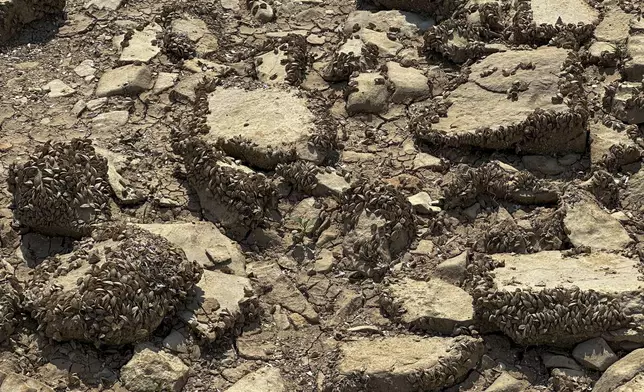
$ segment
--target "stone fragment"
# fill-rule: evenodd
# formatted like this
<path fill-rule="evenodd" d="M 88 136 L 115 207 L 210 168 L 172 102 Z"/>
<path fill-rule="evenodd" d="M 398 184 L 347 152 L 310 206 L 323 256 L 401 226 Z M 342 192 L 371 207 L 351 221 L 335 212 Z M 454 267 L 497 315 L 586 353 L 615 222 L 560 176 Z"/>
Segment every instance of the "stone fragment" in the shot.
<path fill-rule="evenodd" d="M 287 76 L 286 65 L 289 60 L 288 54 L 284 50 L 277 50 L 271 51 L 259 56 L 255 60 L 255 68 L 258 80 L 264 83 L 272 85 L 287 84 Z"/>
<path fill-rule="evenodd" d="M 108 98 L 104 97 L 103 98 L 99 98 L 91 100 L 87 102 L 87 109 L 90 111 L 95 111 L 102 108 L 107 104 L 108 100 Z"/>
<path fill-rule="evenodd" d="M 153 89 L 153 93 L 158 94 L 171 88 L 175 85 L 179 75 L 175 73 L 160 72 L 154 85 Z"/>
<path fill-rule="evenodd" d="M 76 35 L 85 33 L 91 28 L 94 23 L 94 19 L 86 15 L 82 14 L 71 14 L 68 18 L 64 26 L 61 27 L 58 32 L 58 35 L 62 37 L 71 37 Z"/>
<path fill-rule="evenodd" d="M 173 101 L 177 101 L 185 103 L 194 103 L 196 99 L 196 94 L 195 89 L 199 84 L 205 80 L 208 81 L 212 81 L 220 75 L 215 72 L 204 72 L 202 73 L 197 73 L 181 78 L 174 88 L 170 93 L 170 97 Z"/>
<path fill-rule="evenodd" d="M 639 124 L 644 123 L 644 108 L 641 103 L 644 102 L 644 93 L 641 82 L 621 82 L 617 87 L 614 95 L 612 98 L 610 110 L 612 114 L 620 120 L 628 124 Z M 642 75 L 644 77 L 644 71 Z"/>
<path fill-rule="evenodd" d="M 565 218 L 563 223 L 569 239 L 574 246 L 586 246 L 596 250 L 610 250 L 617 251 L 625 249 L 632 241 L 630 237 L 619 221 L 614 218 L 600 206 L 592 195 L 584 191 L 579 190 L 575 192 L 575 198 L 580 200 L 568 204 Z"/>
<path fill-rule="evenodd" d="M 527 155 L 522 157 L 522 161 L 526 169 L 532 172 L 539 172 L 543 174 L 552 176 L 560 174 L 565 171 L 565 167 L 559 164 L 558 160 L 552 157 L 541 155 Z"/>
<path fill-rule="evenodd" d="M 223 272 L 245 277 L 245 257 L 238 244 L 222 234 L 216 226 L 209 222 L 195 222 L 189 223 L 149 224 L 140 224 L 139 226 L 155 234 L 162 236 L 185 252 L 187 258 L 200 264 L 206 269 L 219 270 Z"/>
<path fill-rule="evenodd" d="M 639 292 L 642 285 L 639 279 L 641 275 L 634 260 L 616 254 L 594 251 L 589 254 L 580 254 L 573 257 L 565 257 L 560 251 L 544 251 L 533 254 L 495 254 L 490 257 L 497 266 L 492 269 L 492 287 L 475 294 L 474 302 L 476 313 L 520 344 L 539 344 L 570 345 L 598 336 L 607 331 L 621 329 L 628 321 L 628 317 L 639 314 L 642 304 L 638 297 L 632 294 Z M 523 314 L 522 318 L 514 318 L 515 314 Z M 565 313 L 567 317 L 559 316 Z"/>
<path fill-rule="evenodd" d="M 128 65 L 106 71 L 101 77 L 98 83 L 95 94 L 99 97 L 105 97 L 117 95 L 136 95 L 149 89 L 153 86 L 152 74 L 149 68 L 144 65 Z"/>
<path fill-rule="evenodd" d="M 408 198 L 408 199 L 415 211 L 421 214 L 428 214 L 432 213 L 432 200 L 430 196 L 427 192 L 420 192 Z"/>
<path fill-rule="evenodd" d="M 578 363 L 573 359 L 569 357 L 563 355 L 559 355 L 548 353 L 543 353 L 542 358 L 544 365 L 547 369 L 558 368 L 563 368 L 581 371 L 582 370 Z"/>
<path fill-rule="evenodd" d="M 628 37 L 626 49 L 629 58 L 624 65 L 624 71 L 626 75 L 626 79 L 636 83 L 640 83 L 644 77 L 644 32 L 634 34 Z"/>
<path fill-rule="evenodd" d="M 69 86 L 59 79 L 53 80 L 43 87 L 44 90 L 49 91 L 47 95 L 48 97 L 53 98 L 66 97 L 74 94 L 75 90 Z"/>
<path fill-rule="evenodd" d="M 420 241 L 416 249 L 412 250 L 411 253 L 416 255 L 420 255 L 429 256 L 433 253 L 435 247 L 434 243 L 430 240 L 426 239 L 424 239 Z"/>
<path fill-rule="evenodd" d="M 586 115 L 575 111 L 562 103 L 553 103 L 553 98 L 559 93 L 560 71 L 568 55 L 568 50 L 551 47 L 541 47 L 535 50 L 496 53 L 471 66 L 469 81 L 459 86 L 450 94 L 449 99 L 453 103 L 447 111 L 447 117 L 420 132 L 420 139 L 435 144 L 445 144 L 458 147 L 464 145 L 495 149 L 519 148 L 523 153 L 548 154 L 555 152 L 584 152 L 586 144 Z M 518 88 L 516 100 L 508 99 L 508 92 L 513 86 Z M 537 133 L 526 139 L 524 130 L 530 127 Z"/>
<path fill-rule="evenodd" d="M 124 0 L 88 0 L 83 7 L 88 8 L 94 7 L 100 10 L 105 10 L 116 11 L 122 4 Z"/>
<path fill-rule="evenodd" d="M 637 349 L 611 365 L 602 375 L 593 388 L 593 392 L 626 392 L 643 390 L 644 386 L 644 349 Z"/>
<path fill-rule="evenodd" d="M 307 107 L 306 100 L 285 91 L 267 89 L 249 91 L 236 88 L 218 89 L 209 95 L 209 113 L 207 117 L 207 124 L 210 130 L 205 138 L 220 147 L 231 156 L 244 160 L 253 166 L 271 170 L 279 163 L 293 159 L 293 149 L 305 148 L 314 131 L 314 116 Z"/>
<path fill-rule="evenodd" d="M 146 196 L 130 187 L 128 181 L 123 178 L 118 172 L 117 167 L 123 167 L 126 157 L 108 150 L 100 148 L 95 148 L 98 154 L 106 158 L 108 166 L 108 181 L 119 203 L 126 205 L 133 205 L 145 201 Z"/>
<path fill-rule="evenodd" d="M 198 73 L 207 73 L 211 76 L 224 76 L 230 71 L 230 67 L 216 62 L 204 59 L 198 58 L 195 58 L 183 61 L 182 66 L 185 69 L 191 72 Z"/>
<path fill-rule="evenodd" d="M 504 372 L 483 392 L 524 392 L 529 388 L 530 384 L 527 380 L 521 380 L 517 379 L 508 373 Z"/>
<path fill-rule="evenodd" d="M 387 74 L 389 81 L 393 84 L 394 90 L 391 98 L 394 103 L 410 103 L 416 100 L 428 97 L 430 95 L 429 80 L 421 71 L 411 67 L 406 68 L 395 62 L 387 62 Z"/>
<path fill-rule="evenodd" d="M 179 312 L 179 317 L 184 321 L 200 335 L 208 341 L 213 342 L 224 334 L 230 332 L 234 332 L 249 319 L 254 318 L 256 300 L 253 296 L 253 291 L 249 278 L 226 274 L 221 272 L 204 270 L 202 278 L 197 284 L 195 289 L 196 293 L 191 302 L 187 304 L 185 310 Z"/>
<path fill-rule="evenodd" d="M 74 68 L 74 72 L 79 76 L 84 78 L 89 76 L 93 76 L 96 72 L 96 70 L 94 67 L 94 61 L 90 59 L 81 62 L 78 66 Z"/>
<path fill-rule="evenodd" d="M 350 93 L 347 99 L 346 109 L 349 114 L 370 113 L 382 113 L 387 111 L 389 92 L 385 79 L 379 73 L 361 73 L 349 82 L 350 86 L 355 86 L 353 92 Z"/>
<path fill-rule="evenodd" d="M 599 20 L 599 11 L 592 7 L 583 0 L 571 0 L 564 2 L 560 2 L 556 0 L 533 0 L 529 3 L 532 14 L 532 21 L 536 26 L 547 25 L 555 26 L 560 20 L 563 24 L 584 25 L 596 25 Z"/>
<path fill-rule="evenodd" d="M 313 195 L 320 196 L 334 196 L 338 197 L 344 193 L 348 188 L 349 190 L 350 185 L 345 178 L 336 173 L 330 172 L 332 173 L 323 172 L 316 174 L 317 184 L 313 191 Z"/>
<path fill-rule="evenodd" d="M 463 289 L 438 279 L 432 279 L 428 281 L 417 281 L 406 278 L 391 285 L 387 289 L 390 297 L 381 298 L 381 303 L 384 310 L 396 319 L 411 328 L 436 333 L 451 334 L 457 326 L 466 326 L 472 323 L 474 312 L 472 304 L 472 297 Z"/>
<path fill-rule="evenodd" d="M 596 41 L 589 47 L 588 52 L 592 61 L 601 65 L 612 65 L 616 64 L 618 54 L 617 51 L 617 46 L 616 44 L 600 41 Z"/>
<path fill-rule="evenodd" d="M 467 264 L 467 254 L 468 253 L 464 252 L 459 255 L 446 260 L 442 262 L 436 267 L 435 274 L 442 279 L 446 281 L 456 285 L 460 285 L 463 281 L 465 277 L 466 268 Z"/>
<path fill-rule="evenodd" d="M 279 305 L 283 308 L 300 315 L 309 323 L 314 324 L 319 324 L 319 316 L 312 306 L 303 295 L 281 270 L 275 263 L 258 267 L 252 269 L 259 282 L 273 288 L 262 296 L 263 300 L 271 304 Z"/>
<path fill-rule="evenodd" d="M 375 4 L 388 9 L 425 13 L 440 20 L 448 17 L 459 7 L 465 4 L 466 0 L 448 0 L 444 1 L 430 0 L 374 0 Z"/>
<path fill-rule="evenodd" d="M 286 392 L 288 391 L 285 380 L 283 378 L 279 369 L 267 366 L 265 366 L 243 377 L 229 388 L 224 391 L 227 392 Z"/>
<path fill-rule="evenodd" d="M 252 6 L 250 11 L 255 18 L 262 23 L 266 23 L 270 22 L 274 19 L 275 15 L 274 11 L 271 5 L 266 2 L 262 0 L 253 0 L 251 2 Z"/>
<path fill-rule="evenodd" d="M 382 32 L 374 31 L 370 29 L 362 29 L 358 34 L 361 40 L 366 44 L 370 44 L 375 45 L 378 49 L 381 56 L 393 57 L 405 47 L 399 42 L 391 40 L 387 34 L 388 33 Z"/>
<path fill-rule="evenodd" d="M 590 155 L 591 163 L 595 166 L 606 166 L 610 167 L 615 165 L 619 167 L 639 161 L 642 155 L 642 151 L 624 130 L 620 132 L 607 127 L 600 123 L 589 124 L 591 138 L 590 151 Z M 614 149 L 629 151 L 625 154 L 615 155 Z"/>
<path fill-rule="evenodd" d="M 179 358 L 165 352 L 161 351 L 156 352 L 148 348 L 136 352 L 130 361 L 121 368 L 120 373 L 120 377 L 124 387 L 133 392 L 144 392 L 165 391 L 180 392 L 183 388 L 187 381 L 189 372 L 189 367 L 182 362 Z"/>
<path fill-rule="evenodd" d="M 103 113 L 98 115 L 92 119 L 92 129 L 96 132 L 105 132 L 118 129 L 122 126 L 126 124 L 129 118 L 129 112 L 126 110 L 119 110 Z"/>
<path fill-rule="evenodd" d="M 579 363 L 590 369 L 601 371 L 605 371 L 607 368 L 618 360 L 617 356 L 609 346 L 605 340 L 601 338 L 594 338 L 578 344 L 573 350 L 572 355 Z"/>
<path fill-rule="evenodd" d="M 415 159 L 414 157 L 413 166 L 414 170 L 423 169 L 438 170 L 442 170 L 444 166 L 441 159 L 432 155 L 425 153 L 417 153 Z"/>
<path fill-rule="evenodd" d="M 21 374 L 8 371 L 9 370 L 4 370 L 0 370 L 0 392 L 54 392 L 54 389 L 31 377 L 27 377 Z"/>
<path fill-rule="evenodd" d="M 325 380 L 325 384 L 331 385 L 341 390 L 349 390 L 350 386 L 356 390 L 367 390 L 373 392 L 410 392 L 422 390 L 436 390 L 448 387 L 462 380 L 477 363 L 483 353 L 483 345 L 481 340 L 464 336 L 453 338 L 398 335 L 391 337 L 378 337 L 370 339 L 359 339 L 343 343 L 340 347 L 340 358 L 336 366 L 337 377 Z"/>
<path fill-rule="evenodd" d="M 623 199 L 622 204 L 623 207 L 632 211 L 640 212 L 644 212 L 644 171 L 640 170 L 629 178 L 626 189 L 625 196 Z"/>
<path fill-rule="evenodd" d="M 631 15 L 625 12 L 619 7 L 609 7 L 605 13 L 601 21 L 594 30 L 594 35 L 597 40 L 616 44 L 619 43 L 624 43 L 627 39 L 629 34 Z"/>
<path fill-rule="evenodd" d="M 173 330 L 163 341 L 163 347 L 174 352 L 183 353 L 189 353 L 188 346 L 188 342 L 186 338 L 183 333 L 178 330 Z"/>
<path fill-rule="evenodd" d="M 239 0 L 222 0 L 221 2 L 222 8 L 226 9 L 224 10 L 229 10 L 237 12 L 241 9 L 239 4 Z"/>
<path fill-rule="evenodd" d="M 123 50 L 119 59 L 120 63 L 147 63 L 155 57 L 162 49 L 156 44 L 157 40 L 157 35 L 163 31 L 162 27 L 155 23 L 150 23 L 140 31 L 134 30 L 132 35 Z"/>
<path fill-rule="evenodd" d="M 323 249 L 318 256 L 315 261 L 314 270 L 318 273 L 326 273 L 331 271 L 335 263 L 335 259 L 332 252 L 327 249 Z"/>
<path fill-rule="evenodd" d="M 358 10 L 350 13 L 345 23 L 343 30 L 345 35 L 349 36 L 353 34 L 356 25 L 362 29 L 366 28 L 387 33 L 391 31 L 399 31 L 406 37 L 411 38 L 426 31 L 430 27 L 434 25 L 434 21 L 417 14 L 395 10 L 383 11 L 375 12 Z"/>

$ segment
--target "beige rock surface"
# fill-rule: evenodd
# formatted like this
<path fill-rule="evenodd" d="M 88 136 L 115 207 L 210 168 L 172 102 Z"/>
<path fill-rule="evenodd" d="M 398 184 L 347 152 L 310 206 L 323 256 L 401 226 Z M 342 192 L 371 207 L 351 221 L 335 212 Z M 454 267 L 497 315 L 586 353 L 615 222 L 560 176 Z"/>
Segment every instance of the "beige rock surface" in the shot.
<path fill-rule="evenodd" d="M 285 382 L 282 377 L 280 370 L 272 367 L 263 367 L 245 376 L 234 384 L 234 385 L 226 390 L 226 392 L 287 392 L 288 390 Z"/>
<path fill-rule="evenodd" d="M 132 392 L 148 392 L 165 391 L 180 392 L 187 381 L 189 369 L 179 358 L 162 351 L 157 352 L 153 351 L 148 348 L 145 348 L 135 354 L 129 362 L 121 368 L 121 379 L 125 387 Z"/>

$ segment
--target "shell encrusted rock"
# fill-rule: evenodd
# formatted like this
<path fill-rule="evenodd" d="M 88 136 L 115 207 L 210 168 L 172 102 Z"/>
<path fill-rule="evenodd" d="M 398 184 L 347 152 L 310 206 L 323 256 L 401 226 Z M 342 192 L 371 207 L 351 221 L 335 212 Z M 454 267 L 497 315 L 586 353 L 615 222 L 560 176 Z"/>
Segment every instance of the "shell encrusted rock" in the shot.
<path fill-rule="evenodd" d="M 11 165 L 8 177 L 9 189 L 13 196 L 14 218 L 20 225 L 47 235 L 58 235 L 78 238 L 91 234 L 91 225 L 110 219 L 109 203 L 111 189 L 107 180 L 107 159 L 96 154 L 91 141 L 84 139 L 74 139 L 67 143 L 57 143 L 47 142 L 36 150 L 25 163 Z"/>
<path fill-rule="evenodd" d="M 97 226 L 92 237 L 82 241 L 71 254 L 48 258 L 34 270 L 34 274 L 25 295 L 27 307 L 45 335 L 59 341 L 76 340 L 94 343 L 115 345 L 132 343 L 144 339 L 158 327 L 164 318 L 181 306 L 201 277 L 203 270 L 199 264 L 188 260 L 182 250 L 175 247 L 165 239 L 135 226 L 101 224 Z"/>
<path fill-rule="evenodd" d="M 190 185 L 199 193 L 200 201 L 204 210 L 208 209 L 206 205 L 208 199 L 217 204 L 218 208 L 224 208 L 234 216 L 226 218 L 214 212 L 214 216 L 209 218 L 218 221 L 227 228 L 240 225 L 248 229 L 252 229 L 265 221 L 277 204 L 277 192 L 275 187 L 266 176 L 252 172 L 243 171 L 234 167 L 229 159 L 220 151 L 198 138 L 192 137 L 175 143 L 175 151 L 182 155 Z"/>
<path fill-rule="evenodd" d="M 20 302 L 21 304 L 21 291 L 17 281 L 11 271 L 11 266 L 7 263 L 3 261 L 0 261 L 0 342 L 4 341 L 7 337 L 13 333 L 17 319 L 17 315 Z"/>

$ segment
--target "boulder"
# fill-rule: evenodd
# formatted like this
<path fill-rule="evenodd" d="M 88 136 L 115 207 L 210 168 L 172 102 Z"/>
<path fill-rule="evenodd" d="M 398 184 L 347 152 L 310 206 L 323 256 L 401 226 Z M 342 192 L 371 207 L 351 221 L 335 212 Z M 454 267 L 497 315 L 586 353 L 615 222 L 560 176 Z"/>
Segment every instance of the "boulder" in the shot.
<path fill-rule="evenodd" d="M 399 64 L 395 62 L 387 62 L 387 75 L 394 88 L 394 91 L 391 98 L 393 103 L 410 103 L 416 100 L 428 97 L 430 95 L 429 80 L 420 70 L 409 67 L 403 67 Z"/>
<path fill-rule="evenodd" d="M 594 392 L 623 392 L 644 390 L 644 349 L 639 349 L 630 353 L 613 364 L 605 371 L 597 382 L 592 390 Z"/>
<path fill-rule="evenodd" d="M 226 392 L 287 392 L 288 389 L 279 369 L 267 366 L 250 373 L 243 377 L 229 388 L 224 391 Z"/>
<path fill-rule="evenodd" d="M 472 297 L 464 290 L 440 279 L 432 279 L 428 281 L 417 281 L 406 278 L 398 282 L 390 284 L 385 290 L 386 294 L 382 297 L 380 302 L 385 312 L 391 315 L 398 321 L 416 330 L 422 330 L 435 333 L 451 334 L 456 327 L 469 325 L 473 322 L 474 314 L 472 303 Z"/>
<path fill-rule="evenodd" d="M 584 366 L 593 370 L 604 371 L 619 359 L 605 340 L 601 338 L 594 338 L 577 345 L 573 350 L 572 354 L 575 359 Z"/>
<path fill-rule="evenodd" d="M 527 154 L 549 154 L 557 152 L 584 152 L 586 144 L 586 115 L 575 111 L 563 103 L 555 103 L 553 99 L 559 92 L 559 73 L 570 52 L 564 49 L 551 47 L 541 47 L 535 50 L 518 51 L 514 50 L 493 54 L 472 66 L 468 81 L 452 91 L 448 99 L 453 103 L 447 111 L 447 117 L 441 118 L 438 123 L 425 126 L 423 122 L 411 124 L 420 127 L 418 137 L 426 142 L 454 146 L 471 146 L 492 149 L 516 148 Z M 510 88 L 516 89 L 516 99 L 507 96 Z M 528 127 L 532 136 L 526 137 Z"/>
<path fill-rule="evenodd" d="M 124 387 L 131 392 L 154 392 L 158 391 L 181 392 L 188 379 L 189 367 L 182 362 L 179 358 L 162 351 L 154 351 L 148 348 L 144 348 L 134 354 L 130 361 L 123 366 L 120 371 L 120 377 Z"/>
<path fill-rule="evenodd" d="M 491 256 L 491 270 L 485 269 L 480 276 L 489 283 L 474 293 L 474 306 L 477 314 L 490 330 L 501 330 L 519 344 L 545 344 L 568 346 L 599 336 L 606 331 L 617 330 L 628 324 L 630 317 L 640 317 L 643 303 L 639 296 L 641 285 L 638 261 L 615 254 L 595 251 L 589 254 L 580 254 L 573 257 L 565 257 L 560 251 L 546 251 L 533 254 L 496 254 Z M 478 276 L 471 283 L 482 282 Z"/>
<path fill-rule="evenodd" d="M 373 392 L 410 392 L 424 390 L 437 390 L 451 386 L 465 378 L 468 372 L 475 367 L 483 353 L 484 347 L 480 339 L 464 336 L 455 338 L 445 337 L 427 337 L 399 335 L 391 337 L 379 337 L 371 339 L 359 339 L 343 343 L 340 347 L 340 357 L 336 365 L 336 377 L 327 379 L 326 383 L 340 390 L 367 390 Z"/>
<path fill-rule="evenodd" d="M 130 64 L 125 66 L 106 71 L 101 77 L 98 83 L 95 94 L 99 97 L 106 97 L 120 95 L 130 96 L 135 95 L 150 89 L 153 85 L 152 73 L 149 67 L 144 65 L 134 65 Z"/>

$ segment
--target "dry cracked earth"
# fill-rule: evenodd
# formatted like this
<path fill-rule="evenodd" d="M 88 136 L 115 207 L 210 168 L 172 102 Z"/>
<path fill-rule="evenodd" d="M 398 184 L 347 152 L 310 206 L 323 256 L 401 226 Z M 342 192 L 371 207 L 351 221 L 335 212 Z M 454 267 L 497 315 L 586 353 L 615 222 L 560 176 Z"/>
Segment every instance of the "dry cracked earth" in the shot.
<path fill-rule="evenodd" d="M 644 144 L 644 6 L 637 0 L 247 0 L 0 0 L 0 392 L 106 391 L 117 392 L 196 391 L 260 392 L 571 391 L 644 391 L 644 172 L 641 168 Z"/>

